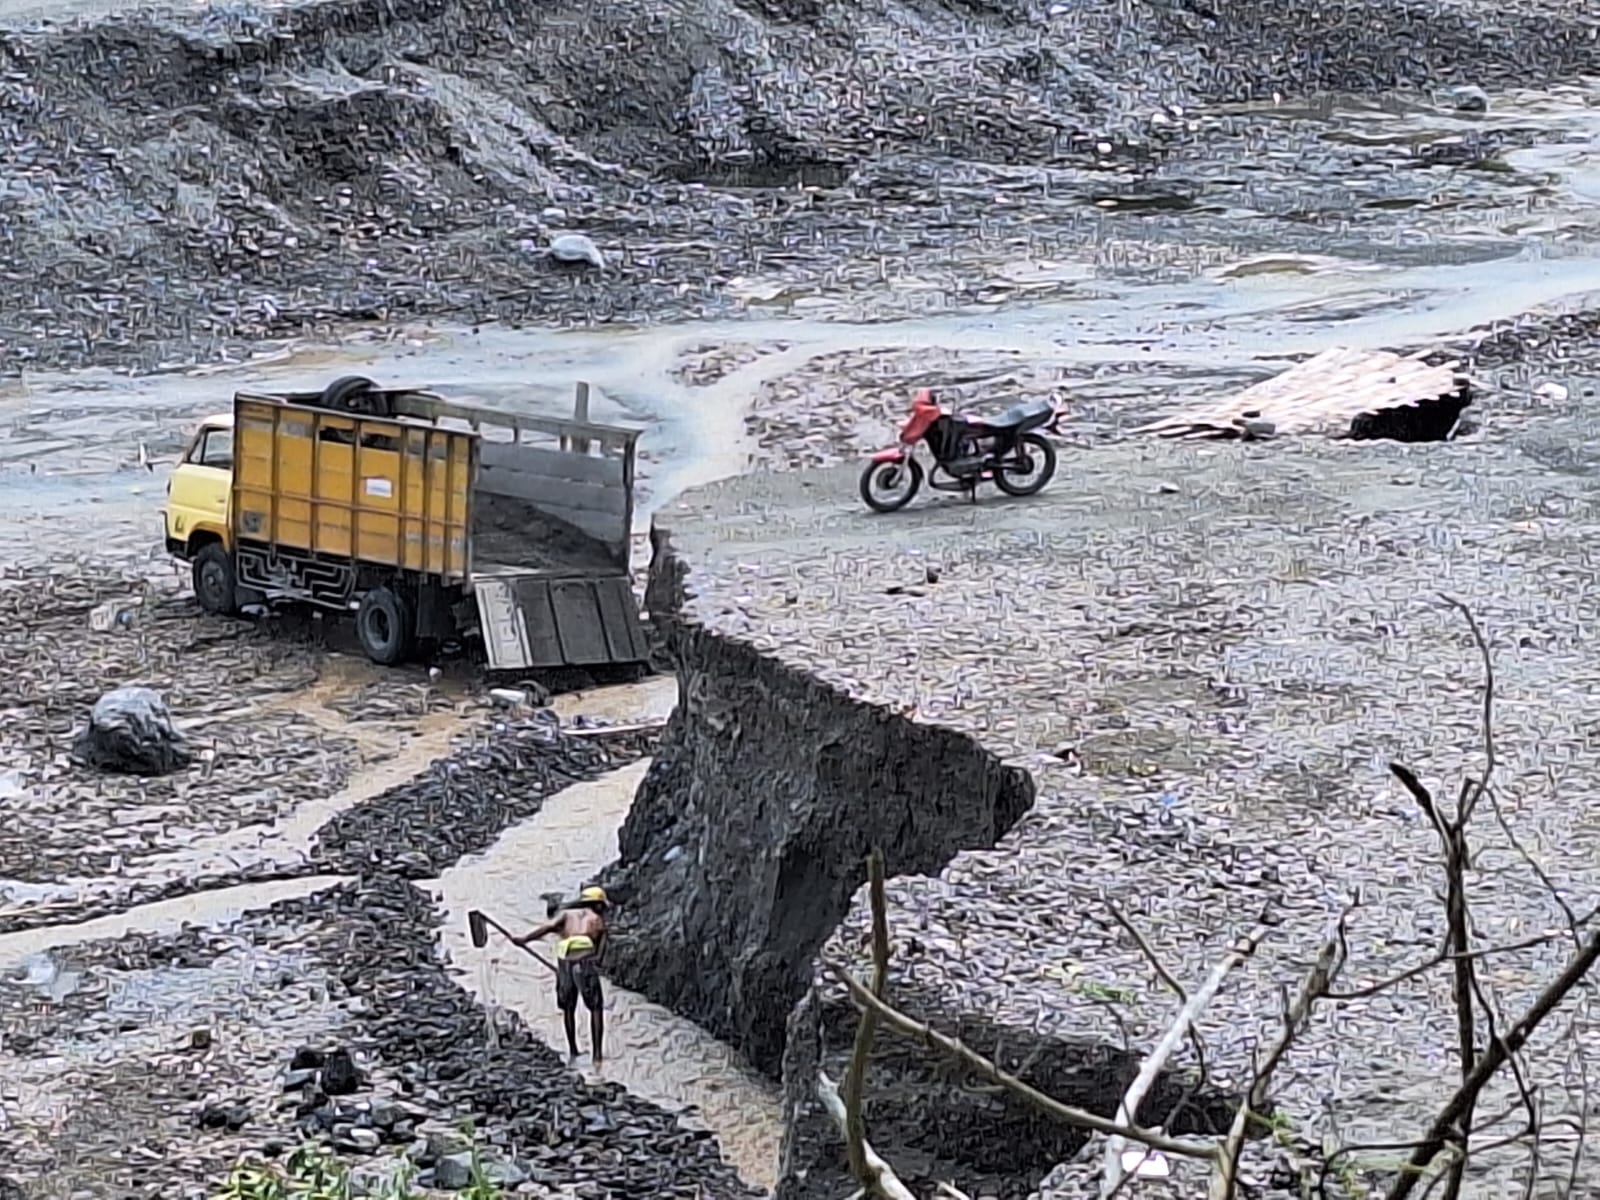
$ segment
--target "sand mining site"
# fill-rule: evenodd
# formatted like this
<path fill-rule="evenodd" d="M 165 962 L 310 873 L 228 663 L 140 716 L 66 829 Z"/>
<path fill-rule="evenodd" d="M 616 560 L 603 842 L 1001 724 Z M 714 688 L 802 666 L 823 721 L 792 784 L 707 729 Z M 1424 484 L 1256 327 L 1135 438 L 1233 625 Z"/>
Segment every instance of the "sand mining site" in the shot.
<path fill-rule="evenodd" d="M 1495 666 L 1493 787 L 1470 826 L 1471 941 L 1476 963 L 1475 1044 L 1486 1055 L 1594 933 L 1593 557 L 1600 199 L 1600 12 L 1555 0 L 1095 5 L 1014 0 L 632 0 L 606 5 L 342 0 L 133 10 L 111 0 L 0 0 L 0 1113 L 0 1198 L 220 1197 L 260 1200 L 307 1144 L 342 1181 L 300 1194 L 842 1199 L 863 1189 L 819 1084 L 845 1078 L 858 1012 L 828 963 L 871 971 L 865 856 L 886 852 L 890 1004 L 1061 1101 L 1109 1118 L 1181 1004 L 1150 960 L 1192 995 L 1239 937 L 1262 935 L 1153 1080 L 1138 1121 L 1191 1141 L 1225 1131 L 1337 915 L 1346 914 L 1342 971 L 1286 1050 L 1244 1152 L 1242 1197 L 1382 1197 L 1461 1079 L 1454 961 L 1375 987 L 1431 958 L 1448 931 L 1440 838 L 1387 765 L 1403 761 L 1449 806 L 1484 762 L 1482 661 L 1452 595 L 1480 622 Z M 311 388 L 352 372 L 517 411 L 562 414 L 587 380 L 595 419 L 641 426 L 637 567 L 664 652 L 659 675 L 615 688 L 568 676 L 547 708 L 509 704 L 469 662 L 376 669 L 316 622 L 206 618 L 159 536 L 165 482 L 199 417 L 226 410 L 235 388 Z M 865 1134 L 914 1197 L 1076 1200 L 1101 1195 L 1103 1144 L 904 1034 L 880 1028 L 864 1093 Z M 1473 377 L 1477 400 L 1448 442 L 1170 443 L 1130 433 L 1140 423 L 1239 389 L 1332 346 L 1439 353 Z M 1600 1196 L 1589 1131 L 1597 1013 L 1585 978 L 1481 1092 L 1458 1196 Z M 1068 401 L 1057 479 L 1036 498 L 929 499 L 878 518 L 855 495 L 858 456 L 887 443 L 918 386 L 979 412 L 1052 393 Z M 605 1062 L 568 1061 L 547 970 L 497 937 L 472 944 L 468 910 L 525 930 L 558 894 L 599 880 L 616 903 Z M 88 770 L 71 751 L 94 701 L 127 683 L 159 689 L 194 757 L 182 770 L 143 779 Z M 1201 1197 L 1201 1168 L 1173 1153 L 1121 1196 Z M 604 266 L 557 263 L 546 249 L 563 232 L 590 237 Z M 1413 1194 L 1457 1186 L 1437 1165 Z"/>

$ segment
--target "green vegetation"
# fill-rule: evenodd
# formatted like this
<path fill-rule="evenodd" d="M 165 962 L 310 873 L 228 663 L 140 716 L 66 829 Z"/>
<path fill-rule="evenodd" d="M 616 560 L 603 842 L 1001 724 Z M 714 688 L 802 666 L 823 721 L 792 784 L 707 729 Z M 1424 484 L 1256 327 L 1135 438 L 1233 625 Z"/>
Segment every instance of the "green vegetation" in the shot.
<path fill-rule="evenodd" d="M 315 1143 L 307 1143 L 294 1150 L 281 1166 L 254 1159 L 240 1160 L 213 1194 L 212 1200 L 352 1200 L 357 1195 L 350 1168 L 327 1148 Z M 377 1200 L 414 1200 L 416 1193 L 411 1189 L 417 1174 L 414 1164 L 403 1155 L 396 1155 L 389 1170 L 376 1172 L 362 1194 Z M 485 1171 L 470 1121 L 460 1127 L 466 1143 L 464 1151 L 471 1156 L 470 1183 L 458 1193 L 462 1200 L 501 1200 L 502 1189 Z"/>
<path fill-rule="evenodd" d="M 221 1190 L 214 1194 L 214 1200 L 350 1200 L 352 1189 L 349 1169 L 330 1152 L 315 1144 L 306 1144 L 295 1150 L 281 1167 L 251 1160 L 240 1161 L 231 1171 Z M 410 1200 L 410 1163 L 401 1158 L 385 1200 Z"/>

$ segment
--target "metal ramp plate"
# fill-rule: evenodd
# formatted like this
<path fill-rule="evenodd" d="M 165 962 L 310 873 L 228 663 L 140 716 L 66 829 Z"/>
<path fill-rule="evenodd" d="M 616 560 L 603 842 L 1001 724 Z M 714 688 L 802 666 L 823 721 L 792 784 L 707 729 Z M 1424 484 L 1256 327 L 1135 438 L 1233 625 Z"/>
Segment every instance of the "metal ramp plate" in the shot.
<path fill-rule="evenodd" d="M 475 578 L 474 588 L 488 665 L 492 671 L 637 663 L 647 660 L 649 651 L 628 576 L 560 578 L 503 574 Z"/>

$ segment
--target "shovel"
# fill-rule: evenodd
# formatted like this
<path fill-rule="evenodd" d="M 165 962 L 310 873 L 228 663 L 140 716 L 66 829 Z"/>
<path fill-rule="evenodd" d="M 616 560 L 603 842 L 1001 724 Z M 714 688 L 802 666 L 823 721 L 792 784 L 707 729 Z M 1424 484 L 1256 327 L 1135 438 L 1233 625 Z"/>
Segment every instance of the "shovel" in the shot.
<path fill-rule="evenodd" d="M 474 948 L 482 949 L 487 945 L 488 932 L 491 927 L 500 933 L 526 953 L 554 972 L 558 969 L 547 959 L 537 952 L 526 946 L 516 942 L 511 934 L 501 925 L 479 910 L 469 910 L 467 915 L 469 935 Z"/>

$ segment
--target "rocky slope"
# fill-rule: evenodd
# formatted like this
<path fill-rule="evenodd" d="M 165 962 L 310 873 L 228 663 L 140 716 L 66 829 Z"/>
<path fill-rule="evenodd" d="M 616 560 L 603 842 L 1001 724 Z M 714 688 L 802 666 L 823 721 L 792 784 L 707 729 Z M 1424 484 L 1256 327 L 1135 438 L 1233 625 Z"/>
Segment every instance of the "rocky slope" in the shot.
<path fill-rule="evenodd" d="M 1183 122 L 1151 129 L 1156 107 L 1294 93 L 1554 79 L 1594 66 L 1596 18 L 1574 5 L 1409 4 L 1347 0 L 1290 8 L 1262 0 L 1213 8 L 1197 0 L 1100 6 L 1004 0 L 764 0 L 664 0 L 526 5 L 432 0 L 331 0 L 286 6 L 235 5 L 123 16 L 0 35 L 0 133 L 7 147 L 0 199 L 0 373 L 43 363 L 195 361 L 237 351 L 252 338 L 322 332 L 338 322 L 416 318 L 570 321 L 692 313 L 727 306 L 727 281 L 770 265 L 835 280 L 841 261 L 898 249 L 939 262 L 989 207 L 925 184 L 935 164 L 1102 162 L 1107 150 L 1137 160 L 1184 142 Z M 563 228 L 590 233 L 613 260 L 604 273 L 558 270 L 539 249 Z M 787 184 L 803 175 L 836 184 L 856 173 L 861 182 L 817 193 L 714 186 Z"/>

